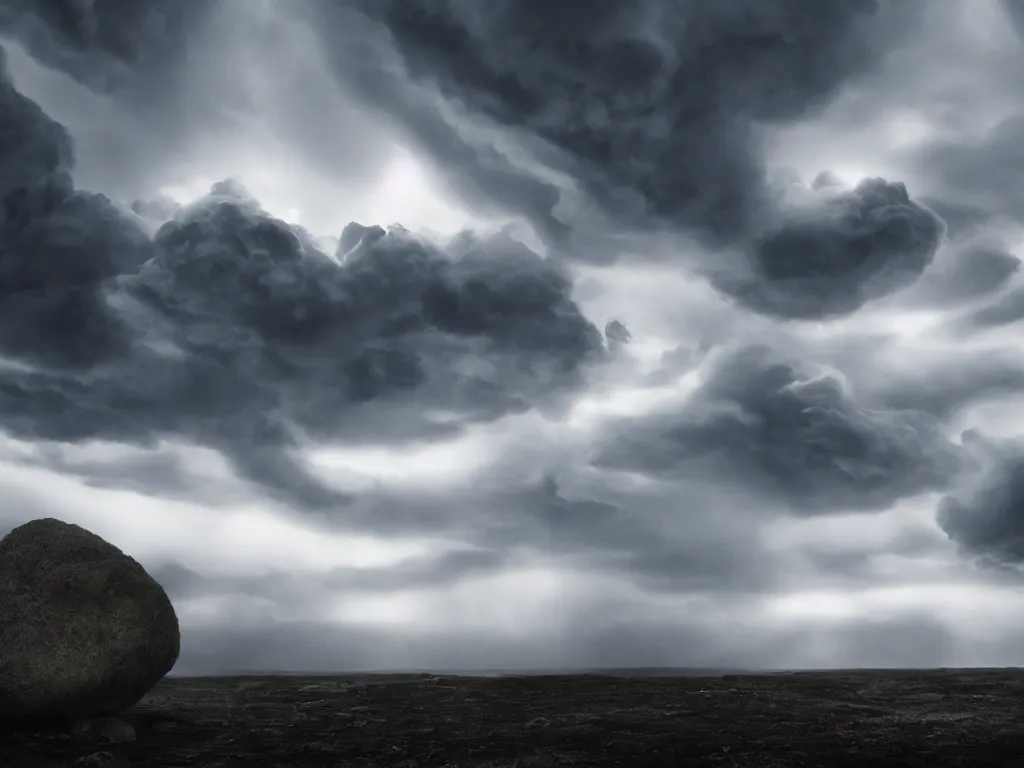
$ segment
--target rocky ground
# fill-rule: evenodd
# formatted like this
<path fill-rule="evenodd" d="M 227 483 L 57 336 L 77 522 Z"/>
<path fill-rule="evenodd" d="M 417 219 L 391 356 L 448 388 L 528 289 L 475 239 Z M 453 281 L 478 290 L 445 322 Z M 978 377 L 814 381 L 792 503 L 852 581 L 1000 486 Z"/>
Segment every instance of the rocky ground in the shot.
<path fill-rule="evenodd" d="M 449 676 L 221 677 L 165 679 L 120 722 L 101 722 L 48 730 L 6 730 L 0 737 L 0 766 L 7 768 L 119 767 L 298 768 L 553 768 L 578 766 L 772 768 L 786 766 L 841 768 L 848 766 L 960 766 L 968 768 L 1024 766 L 1024 671 L 857 672 L 751 676 L 618 678 L 589 675 L 479 678 Z"/>

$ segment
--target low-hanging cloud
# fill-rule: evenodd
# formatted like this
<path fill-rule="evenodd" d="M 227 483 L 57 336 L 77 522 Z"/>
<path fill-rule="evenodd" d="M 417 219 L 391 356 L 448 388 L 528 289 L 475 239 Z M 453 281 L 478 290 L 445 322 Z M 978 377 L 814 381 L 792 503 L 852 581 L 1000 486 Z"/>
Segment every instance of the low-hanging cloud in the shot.
<path fill-rule="evenodd" d="M 944 486 L 959 464 L 956 451 L 946 440 L 934 419 L 916 410 L 876 411 L 858 405 L 837 379 L 807 373 L 765 347 L 744 347 L 720 358 L 699 388 L 684 403 L 638 419 L 628 419 L 609 428 L 607 440 L 595 459 L 600 465 L 658 476 L 683 477 L 712 473 L 725 484 L 753 488 L 774 502 L 801 514 L 884 509 L 901 498 Z"/>

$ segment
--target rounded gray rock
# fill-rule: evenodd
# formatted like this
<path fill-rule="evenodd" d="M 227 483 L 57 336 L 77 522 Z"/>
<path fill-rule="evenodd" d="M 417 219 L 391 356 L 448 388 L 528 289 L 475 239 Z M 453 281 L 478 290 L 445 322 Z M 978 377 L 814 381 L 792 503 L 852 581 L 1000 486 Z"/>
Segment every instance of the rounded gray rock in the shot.
<path fill-rule="evenodd" d="M 116 713 L 138 702 L 174 666 L 180 650 L 179 624 L 172 605 L 162 587 L 129 555 L 82 527 L 47 517 L 18 526 L 0 541 L 0 719 L 75 719 Z"/>

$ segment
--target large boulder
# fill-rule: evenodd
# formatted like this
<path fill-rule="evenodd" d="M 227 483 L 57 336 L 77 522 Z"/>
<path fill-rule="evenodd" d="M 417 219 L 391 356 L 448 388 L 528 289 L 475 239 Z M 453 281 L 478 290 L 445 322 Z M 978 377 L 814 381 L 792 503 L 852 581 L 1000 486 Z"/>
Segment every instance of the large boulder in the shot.
<path fill-rule="evenodd" d="M 139 563 L 108 542 L 77 525 L 49 518 L 36 520 L 16 528 L 0 541 L 0 720 L 69 719 L 113 714 L 136 703 L 174 666 L 180 650 L 178 619 L 165 592 Z"/>

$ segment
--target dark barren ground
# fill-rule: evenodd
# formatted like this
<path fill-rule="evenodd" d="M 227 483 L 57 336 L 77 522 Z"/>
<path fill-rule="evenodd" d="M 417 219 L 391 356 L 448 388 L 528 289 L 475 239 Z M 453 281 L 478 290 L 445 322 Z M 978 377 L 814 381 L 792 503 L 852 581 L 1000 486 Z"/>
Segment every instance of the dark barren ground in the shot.
<path fill-rule="evenodd" d="M 549 768 L 583 766 L 666 767 L 887 766 L 1024 766 L 1024 670 L 839 672 L 705 677 L 620 677 L 593 675 L 509 677 L 380 675 L 168 678 L 125 716 L 137 727 L 136 741 L 106 745 L 79 743 L 58 732 L 8 732 L 0 736 L 0 765 L 4 768 L 81 766 L 235 768 L 264 766 L 334 768 Z"/>

